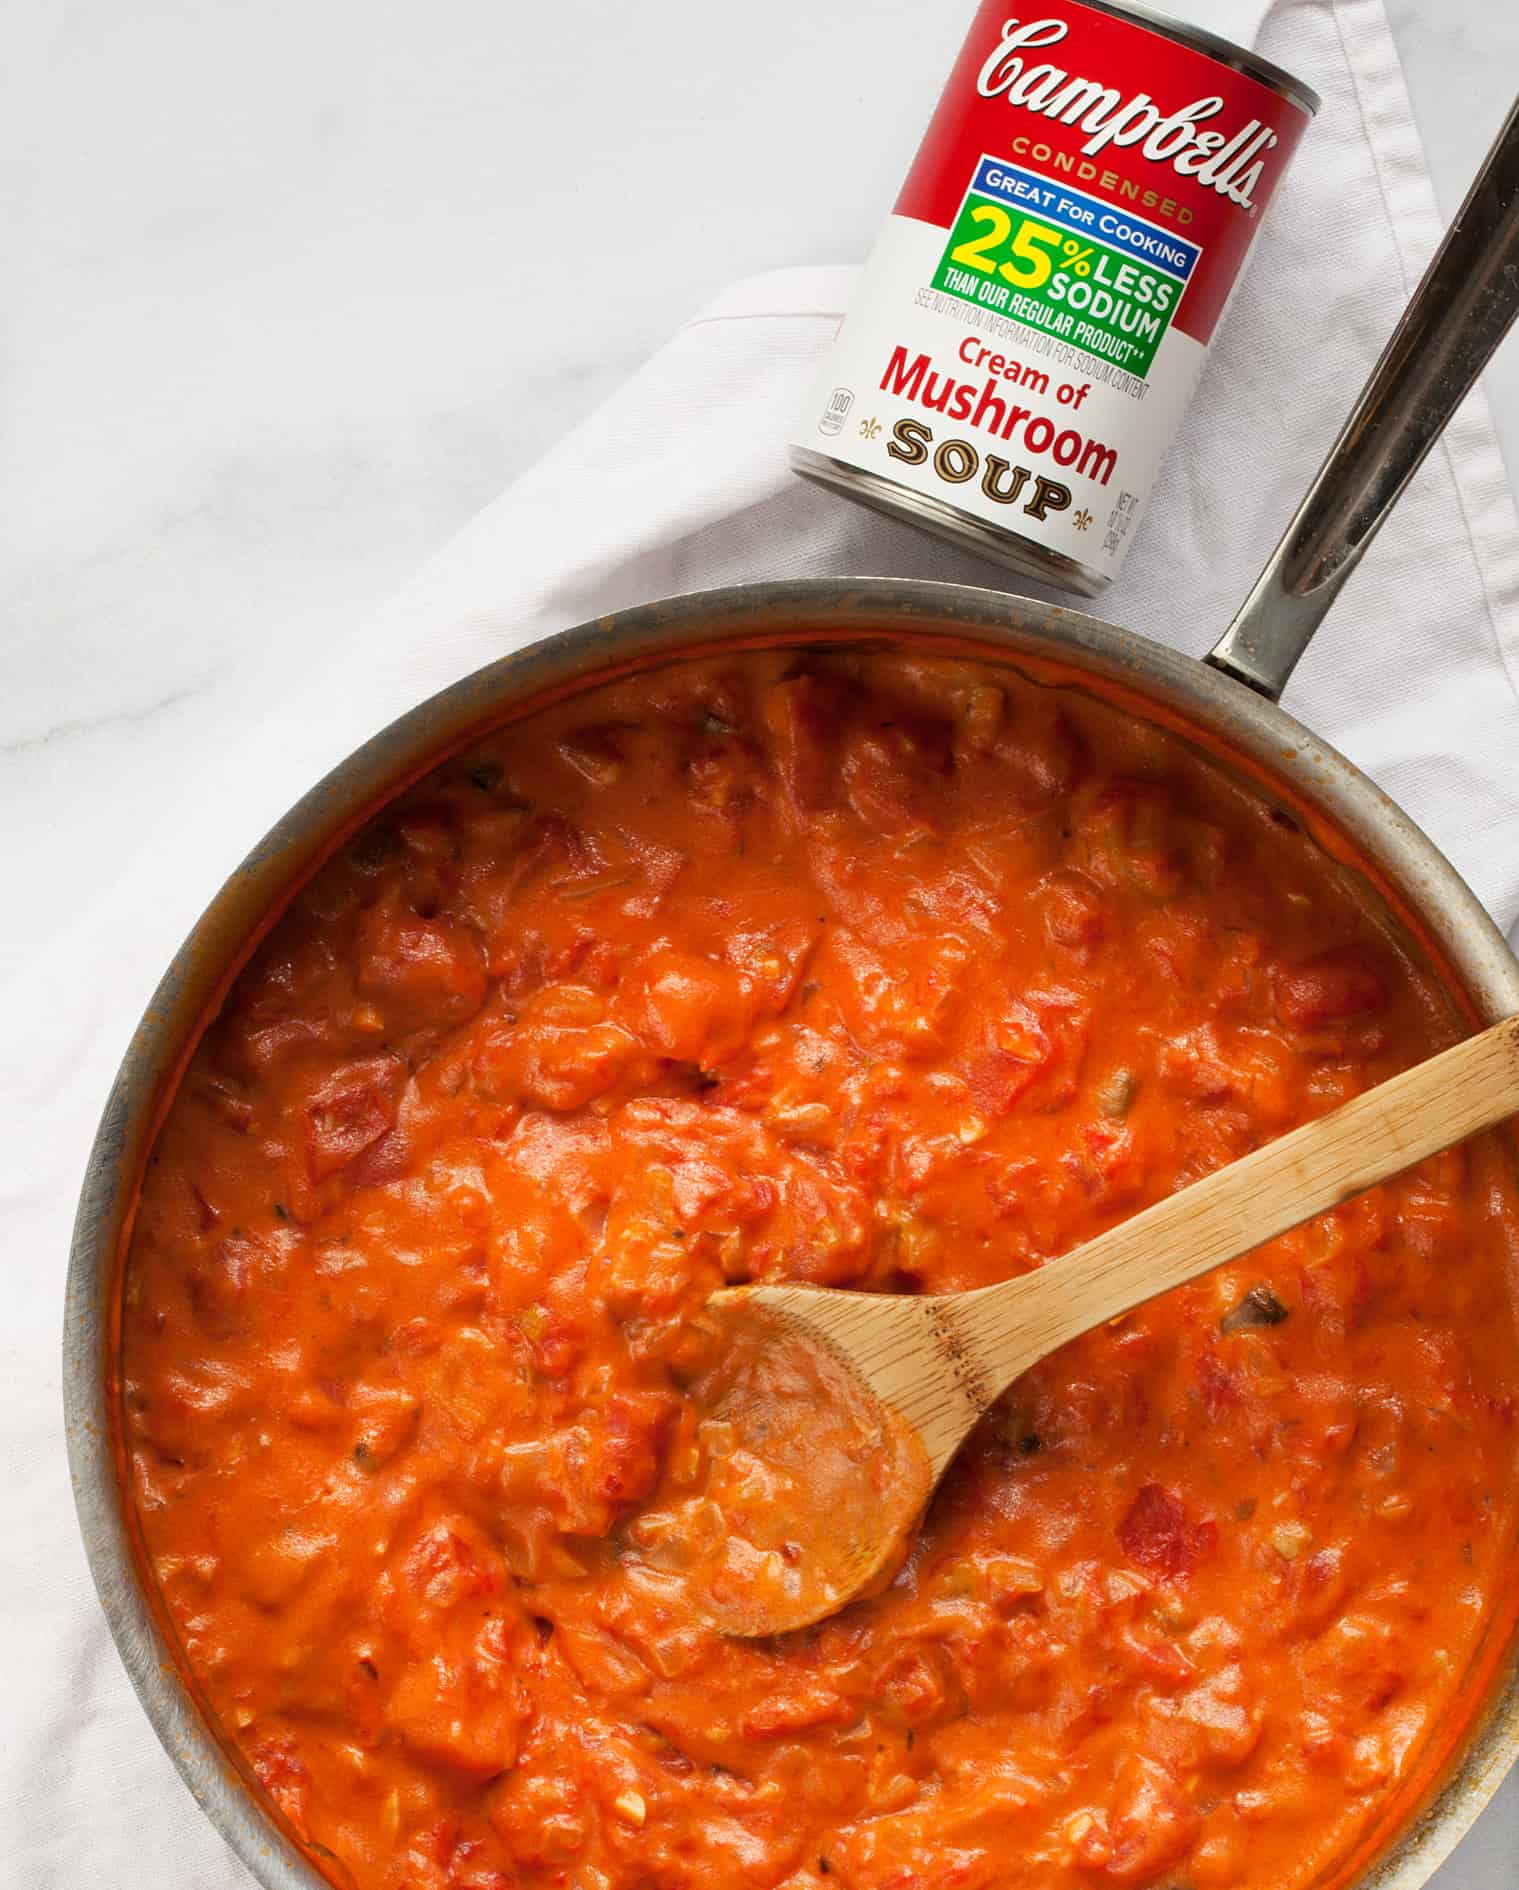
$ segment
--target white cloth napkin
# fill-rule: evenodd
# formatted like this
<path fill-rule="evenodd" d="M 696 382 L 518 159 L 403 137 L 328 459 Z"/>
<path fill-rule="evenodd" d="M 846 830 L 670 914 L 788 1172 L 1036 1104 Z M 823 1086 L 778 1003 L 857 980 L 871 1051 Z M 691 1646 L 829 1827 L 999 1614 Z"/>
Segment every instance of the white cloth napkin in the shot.
<path fill-rule="evenodd" d="M 278 725 L 252 729 L 218 781 L 200 783 L 81 909 L 64 860 L 55 886 L 32 890 L 74 918 L 4 995 L 12 1053 L 0 1161 L 10 1260 L 0 1397 L 8 1459 L 7 1518 L 0 1551 L 5 1683 L 0 1688 L 0 1878 L 21 1890 L 233 1890 L 249 1881 L 179 1785 L 131 1695 L 104 1628 L 78 1546 L 62 1452 L 57 1362 L 63 1264 L 78 1178 L 111 1073 L 159 970 L 228 868 L 298 793 L 361 738 L 434 688 L 543 632 L 662 594 L 745 579 L 831 573 L 907 574 L 1005 584 L 998 572 L 799 482 L 785 468 L 784 436 L 852 288 L 851 268 L 783 271 L 739 286 L 690 323 L 617 396 L 475 521 L 393 608 L 334 653 L 326 681 L 300 683 Z M 1381 0 L 1215 0 L 1201 24 L 1257 45 L 1322 91 L 1325 105 L 1273 207 L 1252 265 L 1122 578 L 1101 602 L 1103 613 L 1195 654 L 1208 647 L 1271 546 L 1439 235 L 1433 199 Z M 1507 929 L 1519 922 L 1519 532 L 1487 407 L 1479 392 L 1454 422 L 1299 670 L 1287 704 L 1372 773 L 1439 841 Z M 1519 1838 L 1519 1781 L 1512 1781 L 1439 1880 L 1446 1890 L 1510 1890 Z"/>

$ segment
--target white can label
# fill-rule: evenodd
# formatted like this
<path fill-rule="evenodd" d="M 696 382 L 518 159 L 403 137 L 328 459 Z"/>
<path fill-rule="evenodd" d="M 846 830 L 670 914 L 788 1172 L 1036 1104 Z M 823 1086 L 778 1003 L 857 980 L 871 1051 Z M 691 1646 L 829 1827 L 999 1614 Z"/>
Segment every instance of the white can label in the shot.
<path fill-rule="evenodd" d="M 1074 258 L 1081 275 L 1040 248 L 1052 297 L 1037 300 L 1002 283 L 975 279 L 975 298 L 934 285 L 957 269 L 942 228 L 893 215 L 887 224 L 819 379 L 796 443 L 939 499 L 1111 577 L 1115 572 L 1207 355 L 1204 347 L 1133 296 L 1137 273 L 1090 256 Z M 1130 320 L 1149 340 L 1140 374 L 1112 359 L 1108 330 L 1085 312 L 1092 308 Z"/>
<path fill-rule="evenodd" d="M 1053 0 L 1039 19 L 1008 19 L 997 0 L 984 0 L 934 120 L 815 386 L 793 444 L 927 497 L 1079 565 L 1095 585 L 1115 576 L 1205 362 L 1208 345 L 1258 231 L 1258 218 L 1307 119 L 1307 110 L 1253 78 L 1132 18 Z"/>

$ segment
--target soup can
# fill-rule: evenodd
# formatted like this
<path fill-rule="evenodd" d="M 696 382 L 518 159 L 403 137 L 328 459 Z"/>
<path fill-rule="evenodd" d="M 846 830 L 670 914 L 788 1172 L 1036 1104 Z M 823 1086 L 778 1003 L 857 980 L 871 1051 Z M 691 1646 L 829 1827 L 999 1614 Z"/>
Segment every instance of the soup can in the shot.
<path fill-rule="evenodd" d="M 1102 0 L 1052 0 L 1012 15 L 1008 0 L 985 0 L 811 394 L 790 453 L 796 471 L 1033 577 L 1088 597 L 1117 575 L 1277 185 L 1319 101 L 1307 87 L 1257 55 L 1195 28 Z"/>

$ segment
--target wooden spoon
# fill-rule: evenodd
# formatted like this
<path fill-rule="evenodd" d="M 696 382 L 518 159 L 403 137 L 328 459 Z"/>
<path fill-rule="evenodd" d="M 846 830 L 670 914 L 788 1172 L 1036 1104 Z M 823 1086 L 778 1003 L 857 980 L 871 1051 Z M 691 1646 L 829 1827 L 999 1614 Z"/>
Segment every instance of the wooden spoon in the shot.
<path fill-rule="evenodd" d="M 733 1564 L 719 1615 L 730 1631 L 754 1636 L 807 1626 L 886 1582 L 901 1561 L 933 1488 L 971 1429 L 1007 1386 L 1047 1354 L 1158 1295 L 1184 1284 L 1519 1110 L 1519 1017 L 1510 1017 L 1150 1207 L 1054 1263 L 1001 1285 L 949 1295 L 903 1296 L 777 1285 L 726 1289 L 710 1305 L 758 1360 L 809 1352 L 817 1369 L 811 1376 L 741 1374 L 723 1409 L 724 1431 L 750 1446 L 750 1461 L 785 1465 L 802 1511 L 783 1516 L 783 1559 L 760 1547 L 747 1566 L 782 1568 L 783 1580 L 756 1583 L 738 1600 Z M 777 1383 L 808 1386 L 827 1410 L 775 1396 Z M 854 1447 L 836 1447 L 845 1431 Z"/>

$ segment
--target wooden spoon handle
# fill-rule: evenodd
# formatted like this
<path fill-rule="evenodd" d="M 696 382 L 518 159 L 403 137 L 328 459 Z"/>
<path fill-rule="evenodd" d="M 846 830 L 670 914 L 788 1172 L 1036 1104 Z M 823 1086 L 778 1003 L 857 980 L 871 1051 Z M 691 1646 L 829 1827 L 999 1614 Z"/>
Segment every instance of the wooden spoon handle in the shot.
<path fill-rule="evenodd" d="M 986 1373 L 1005 1385 L 1038 1357 L 1148 1300 L 1197 1277 L 1519 1110 L 1519 1017 L 1510 1017 L 1154 1205 L 1036 1274 L 958 1297 L 956 1327 Z"/>

